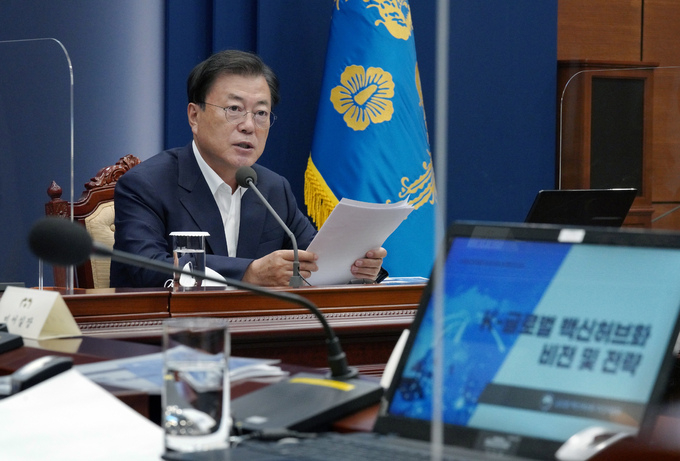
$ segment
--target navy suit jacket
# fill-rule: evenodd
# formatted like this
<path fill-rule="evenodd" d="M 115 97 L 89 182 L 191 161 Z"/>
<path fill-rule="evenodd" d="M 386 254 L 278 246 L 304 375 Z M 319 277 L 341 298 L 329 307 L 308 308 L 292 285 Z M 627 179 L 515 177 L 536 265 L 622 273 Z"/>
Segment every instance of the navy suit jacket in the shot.
<path fill-rule="evenodd" d="M 240 280 L 252 261 L 279 249 L 292 249 L 292 242 L 253 191 L 246 191 L 242 197 L 239 236 L 236 257 L 228 257 L 226 238 L 221 216 L 212 194 L 202 174 L 190 145 L 184 147 L 167 150 L 141 163 L 119 178 L 115 191 L 115 249 L 154 259 L 172 263 L 172 240 L 169 235 L 172 231 L 207 231 L 210 235 L 206 240 L 206 265 L 226 277 Z M 294 234 L 300 249 L 306 249 L 317 232 L 310 221 L 298 208 L 288 180 L 264 167 L 256 164 L 252 166 L 257 174 L 257 187 Z M 112 261 L 110 282 L 112 287 L 148 287 L 163 286 L 169 275 Z"/>

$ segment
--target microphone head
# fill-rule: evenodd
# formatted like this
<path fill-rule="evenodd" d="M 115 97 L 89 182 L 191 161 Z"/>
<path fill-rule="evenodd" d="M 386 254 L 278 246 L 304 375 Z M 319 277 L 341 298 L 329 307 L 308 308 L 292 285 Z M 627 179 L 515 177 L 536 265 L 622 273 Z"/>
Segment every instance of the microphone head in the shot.
<path fill-rule="evenodd" d="M 248 166 L 242 166 L 237 170 L 236 175 L 236 180 L 238 185 L 242 187 L 248 188 L 250 187 L 249 180 L 252 180 L 253 184 L 257 186 L 257 174 L 253 168 Z"/>
<path fill-rule="evenodd" d="M 29 247 L 35 255 L 47 262 L 54 265 L 79 265 L 88 259 L 93 249 L 93 242 L 91 237 L 84 227 L 67 219 L 55 217 L 47 217 L 35 222 L 29 234 Z"/>

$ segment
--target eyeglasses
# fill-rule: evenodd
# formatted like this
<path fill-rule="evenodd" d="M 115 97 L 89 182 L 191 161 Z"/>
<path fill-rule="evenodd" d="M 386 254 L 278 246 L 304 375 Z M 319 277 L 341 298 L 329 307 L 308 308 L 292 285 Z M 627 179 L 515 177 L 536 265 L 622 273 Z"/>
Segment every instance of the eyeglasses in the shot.
<path fill-rule="evenodd" d="M 266 110 L 248 111 L 243 110 L 241 107 L 234 105 L 225 107 L 205 102 L 202 104 L 204 104 L 216 107 L 222 109 L 224 112 L 226 120 L 230 123 L 235 125 L 240 123 L 245 120 L 248 114 L 252 114 L 253 122 L 260 128 L 268 128 L 273 125 L 277 118 L 275 114 Z"/>

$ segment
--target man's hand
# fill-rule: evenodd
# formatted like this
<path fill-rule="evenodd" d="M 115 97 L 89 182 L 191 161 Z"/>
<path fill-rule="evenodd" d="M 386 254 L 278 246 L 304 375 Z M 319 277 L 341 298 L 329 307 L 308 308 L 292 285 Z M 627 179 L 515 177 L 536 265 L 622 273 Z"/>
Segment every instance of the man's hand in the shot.
<path fill-rule="evenodd" d="M 351 271 L 354 277 L 358 279 L 363 279 L 376 280 L 384 259 L 388 252 L 382 247 L 381 248 L 370 250 L 366 253 L 365 258 L 359 259 L 355 261 L 351 268 Z"/>
<path fill-rule="evenodd" d="M 252 262 L 246 271 L 242 280 L 245 282 L 263 286 L 288 286 L 293 273 L 294 250 L 279 250 Z M 314 253 L 299 249 L 298 254 L 300 265 L 300 275 L 304 278 L 308 278 L 312 271 L 318 270 L 316 262 L 318 256 Z"/>

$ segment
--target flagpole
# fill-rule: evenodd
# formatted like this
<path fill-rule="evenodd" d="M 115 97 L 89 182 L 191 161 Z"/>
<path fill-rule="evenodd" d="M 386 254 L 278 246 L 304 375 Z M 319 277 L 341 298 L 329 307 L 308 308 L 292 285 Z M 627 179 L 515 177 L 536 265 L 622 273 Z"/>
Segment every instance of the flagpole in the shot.
<path fill-rule="evenodd" d="M 435 209 L 435 255 L 440 256 L 434 258 L 435 266 L 433 273 L 437 275 L 439 283 L 435 284 L 434 299 L 434 317 L 433 372 L 433 391 L 431 441 L 431 460 L 436 461 L 441 460 L 443 455 L 443 359 L 444 283 L 446 279 L 444 272 L 444 257 L 436 248 L 445 248 L 447 197 L 447 162 L 448 140 L 448 116 L 449 34 L 449 0 L 437 0 L 437 9 L 435 72 L 435 165 L 434 169 L 438 203 Z"/>

